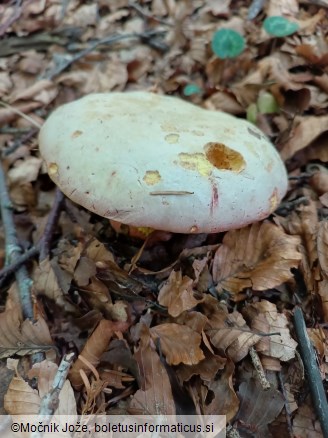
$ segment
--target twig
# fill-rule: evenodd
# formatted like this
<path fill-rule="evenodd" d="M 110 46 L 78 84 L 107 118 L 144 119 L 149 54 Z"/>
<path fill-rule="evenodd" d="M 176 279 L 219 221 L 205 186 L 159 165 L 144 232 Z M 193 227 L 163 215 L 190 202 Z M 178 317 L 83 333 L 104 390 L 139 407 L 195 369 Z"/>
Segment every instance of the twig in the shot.
<path fill-rule="evenodd" d="M 283 215 L 287 212 L 291 211 L 300 205 L 308 205 L 309 203 L 309 199 L 306 197 L 302 196 L 300 197 L 289 201 L 283 202 L 281 203 L 275 212 L 276 213 L 282 215 Z"/>
<path fill-rule="evenodd" d="M 40 254 L 39 259 L 41 261 L 48 257 L 50 250 L 50 246 L 54 229 L 55 229 L 61 210 L 64 200 L 64 196 L 62 192 L 57 188 L 54 202 L 52 207 L 49 213 L 48 218 L 43 235 L 37 244 L 37 245 L 31 248 L 22 254 L 16 257 L 12 264 L 6 266 L 0 270 L 0 284 L 8 275 L 12 274 L 17 271 L 19 267 L 29 260 L 34 257 L 38 254 Z"/>
<path fill-rule="evenodd" d="M 52 241 L 53 233 L 60 215 L 62 207 L 64 200 L 64 196 L 62 192 L 58 189 L 56 189 L 55 199 L 53 205 L 49 214 L 48 218 L 42 238 L 40 239 L 39 246 L 40 255 L 39 256 L 39 262 L 45 259 L 49 256 L 51 241 Z"/>
<path fill-rule="evenodd" d="M 233 428 L 231 425 L 228 425 L 226 429 L 226 434 L 227 438 L 241 438 L 239 433 L 237 429 Z"/>
<path fill-rule="evenodd" d="M 6 266 L 0 270 L 0 286 L 5 278 L 6 278 L 11 274 L 12 274 L 22 265 L 29 260 L 36 256 L 39 252 L 39 251 L 38 247 L 33 247 L 26 251 L 22 254 L 18 256 L 14 262 L 9 265 Z"/>
<path fill-rule="evenodd" d="M 253 0 L 251 5 L 250 5 L 247 18 L 249 19 L 247 20 L 252 20 L 260 13 L 263 8 L 266 1 L 267 0 Z"/>
<path fill-rule="evenodd" d="M 292 423 L 291 418 L 291 413 L 288 398 L 286 390 L 284 384 L 282 374 L 281 372 L 278 372 L 278 377 L 281 389 L 284 397 L 285 403 L 286 416 L 287 422 L 287 426 L 290 437 L 293 438 L 294 436 Z"/>
<path fill-rule="evenodd" d="M 12 128 L 13 132 L 7 132 L 10 133 L 14 134 L 16 133 L 20 134 L 24 133 L 20 137 L 14 141 L 12 145 L 3 151 L 3 156 L 5 157 L 9 155 L 19 148 L 22 144 L 27 142 L 28 141 L 38 132 L 39 128 L 38 128 L 32 127 L 34 128 L 25 128 L 24 127 L 25 131 L 20 130 L 16 128 Z M 1 132 L 5 133 L 2 129 Z M 15 133 L 14 131 L 15 129 L 16 131 Z"/>
<path fill-rule="evenodd" d="M 172 25 L 171 23 L 167 22 L 167 21 L 154 16 L 148 12 L 143 8 L 139 5 L 131 1 L 128 4 L 129 7 L 135 9 L 139 15 L 148 19 L 153 20 L 157 22 L 171 27 Z"/>
<path fill-rule="evenodd" d="M 6 263 L 11 264 L 15 262 L 22 254 L 22 248 L 20 247 L 16 233 L 12 210 L 12 206 L 7 189 L 5 176 L 3 167 L 0 161 L 0 195 L 1 213 L 5 236 L 6 259 Z M 18 287 L 22 309 L 23 317 L 29 319 L 33 319 L 33 308 L 30 290 L 31 288 L 31 279 L 29 278 L 27 270 L 25 266 L 20 266 L 15 273 L 15 275 Z"/>
<path fill-rule="evenodd" d="M 254 367 L 258 377 L 261 385 L 264 390 L 269 390 L 270 388 L 270 384 L 267 379 L 261 362 L 259 357 L 254 347 L 251 347 L 249 353 Z"/>
<path fill-rule="evenodd" d="M 39 415 L 42 416 L 46 416 L 46 418 L 42 417 L 42 424 L 49 424 L 50 421 L 59 404 L 59 396 L 60 392 L 63 387 L 67 377 L 72 361 L 73 361 L 74 353 L 70 353 L 65 355 L 61 362 L 59 366 L 50 390 L 42 399 L 40 404 Z M 43 434 L 39 432 L 35 432 L 31 434 L 31 438 L 42 438 Z"/>
<path fill-rule="evenodd" d="M 117 35 L 113 35 L 96 41 L 92 43 L 86 48 L 82 50 L 73 56 L 68 57 L 62 62 L 60 66 L 56 66 L 53 70 L 47 73 L 40 77 L 40 79 L 52 79 L 63 71 L 75 62 L 82 58 L 94 50 L 100 45 L 111 45 L 119 41 L 136 38 L 136 39 L 147 40 L 156 36 L 165 34 L 164 30 L 158 31 L 155 30 L 142 33 L 133 33 Z"/>
<path fill-rule="evenodd" d="M 294 325 L 299 344 L 301 355 L 308 378 L 308 382 L 312 396 L 312 400 L 315 408 L 315 410 L 320 422 L 322 431 L 324 437 L 328 437 L 328 404 L 319 369 L 317 364 L 315 351 L 306 331 L 306 327 L 302 311 L 299 307 L 296 307 L 294 313 Z"/>

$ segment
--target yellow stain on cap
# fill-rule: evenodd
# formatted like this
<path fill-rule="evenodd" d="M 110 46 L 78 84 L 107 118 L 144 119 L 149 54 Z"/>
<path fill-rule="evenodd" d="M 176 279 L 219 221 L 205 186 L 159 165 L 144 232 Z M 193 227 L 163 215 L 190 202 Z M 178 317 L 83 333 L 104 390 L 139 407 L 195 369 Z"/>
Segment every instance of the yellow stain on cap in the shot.
<path fill-rule="evenodd" d="M 71 135 L 71 138 L 76 138 L 83 134 L 83 132 L 79 130 L 74 131 Z"/>
<path fill-rule="evenodd" d="M 270 207 L 271 211 L 275 211 L 277 207 L 279 202 L 278 201 L 278 193 L 277 188 L 275 188 L 272 194 L 269 199 L 270 205 Z"/>
<path fill-rule="evenodd" d="M 222 143 L 214 142 L 210 142 L 204 145 L 204 150 L 208 161 L 212 163 L 214 167 L 220 170 L 229 170 L 234 172 L 238 172 L 242 171 L 245 167 L 246 163 L 243 157 L 239 152 L 235 150 L 230 148 Z"/>
<path fill-rule="evenodd" d="M 208 176 L 212 173 L 213 165 L 208 161 L 203 153 L 185 153 L 183 152 L 178 155 L 179 161 L 175 163 L 187 169 L 197 171 L 200 175 L 204 176 Z"/>
<path fill-rule="evenodd" d="M 148 170 L 150 171 L 146 171 L 145 176 L 144 174 L 143 181 L 148 185 L 154 185 L 158 183 L 161 179 L 161 175 L 160 174 L 156 169 L 156 171 Z"/>
<path fill-rule="evenodd" d="M 56 163 L 52 162 L 48 164 L 48 170 L 49 176 L 53 176 L 57 174 L 58 174 L 58 165 Z"/>
<path fill-rule="evenodd" d="M 173 133 L 169 134 L 165 136 L 165 141 L 171 144 L 174 144 L 178 142 L 179 138 L 179 134 Z"/>

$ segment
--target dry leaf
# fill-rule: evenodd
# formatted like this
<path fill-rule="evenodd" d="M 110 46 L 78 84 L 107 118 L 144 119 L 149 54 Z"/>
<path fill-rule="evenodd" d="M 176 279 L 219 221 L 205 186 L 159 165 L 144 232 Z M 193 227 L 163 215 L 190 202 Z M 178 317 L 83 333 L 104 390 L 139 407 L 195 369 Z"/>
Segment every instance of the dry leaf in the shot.
<path fill-rule="evenodd" d="M 213 380 L 217 374 L 219 370 L 223 369 L 226 363 L 226 359 L 216 355 L 210 354 L 197 364 L 195 365 L 180 365 L 178 372 L 179 379 L 183 381 L 189 381 L 193 375 L 199 375 L 202 380 L 209 382 Z"/>
<path fill-rule="evenodd" d="M 132 414 L 163 415 L 175 415 L 176 411 L 169 378 L 166 370 L 160 359 L 150 338 L 148 329 L 143 325 L 141 336 L 141 340 L 139 349 L 134 356 L 138 365 L 140 380 L 140 389 L 133 395 L 130 405 L 130 410 Z"/>
<path fill-rule="evenodd" d="M 319 262 L 325 276 L 328 280 L 328 221 L 321 221 L 319 224 L 317 236 L 317 247 Z"/>
<path fill-rule="evenodd" d="M 6 393 L 4 399 L 4 406 L 8 414 L 13 415 L 34 415 L 38 414 L 40 406 L 41 399 L 39 395 L 37 390 L 31 388 L 28 383 L 24 381 L 21 377 L 15 376 L 12 380 Z"/>
<path fill-rule="evenodd" d="M 283 160 L 286 160 L 290 158 L 297 152 L 307 147 L 318 137 L 324 132 L 328 130 L 328 116 L 307 116 L 303 117 L 296 117 L 294 123 L 293 128 L 288 141 L 284 144 L 281 153 Z"/>
<path fill-rule="evenodd" d="M 52 348 L 52 341 L 47 324 L 43 318 L 39 316 L 35 322 L 28 320 L 22 321 L 20 310 L 16 308 L 6 311 L 0 314 L 0 356 L 2 358 L 11 356 L 15 354 L 22 356 L 40 351 L 48 350 Z"/>
<path fill-rule="evenodd" d="M 89 338 L 86 343 L 76 362 L 73 365 L 70 371 L 69 376 L 70 381 L 74 389 L 78 390 L 82 388 L 83 382 L 80 371 L 84 371 L 85 375 L 89 375 L 91 371 L 90 367 L 87 366 L 86 362 L 81 359 L 81 356 L 94 367 L 95 367 L 99 364 L 101 356 L 108 348 L 109 342 L 116 331 L 125 331 L 128 327 L 128 323 L 114 322 L 103 319 L 99 323 L 95 330 Z"/>
<path fill-rule="evenodd" d="M 293 277 L 289 269 L 297 267 L 302 256 L 298 248 L 300 241 L 296 236 L 290 236 L 284 233 L 281 229 L 269 222 L 257 223 L 250 226 L 237 230 L 230 231 L 225 234 L 222 245 L 220 246 L 215 255 L 213 265 L 213 279 L 217 284 L 217 289 L 219 292 L 226 290 L 232 293 L 237 293 L 248 287 L 260 291 L 276 287 Z"/>
<path fill-rule="evenodd" d="M 247 325 L 241 314 L 236 311 L 231 314 L 224 314 L 226 313 L 218 310 L 217 314 L 212 315 L 209 320 L 210 329 L 206 330 L 206 334 L 210 337 L 211 343 L 220 351 L 228 356 L 234 362 L 238 362 L 248 354 L 250 347 L 254 346 L 260 339 L 260 336 L 253 332 L 251 330 Z"/>
<path fill-rule="evenodd" d="M 201 336 L 189 327 L 173 323 L 168 323 L 164 324 L 160 324 L 150 329 L 150 333 L 155 342 L 159 337 L 161 350 L 165 356 L 166 360 L 169 365 L 177 365 L 181 363 L 188 365 L 198 364 L 205 357 L 200 347 L 201 340 Z"/>
<path fill-rule="evenodd" d="M 158 300 L 159 304 L 168 308 L 168 312 L 171 316 L 176 317 L 186 310 L 189 310 L 196 306 L 202 300 L 197 300 L 194 296 L 193 285 L 193 281 L 190 277 L 186 276 L 182 276 L 181 271 L 175 271 L 173 269 L 168 279 L 161 288 L 158 296 Z"/>
<path fill-rule="evenodd" d="M 72 278 L 68 272 L 61 269 L 55 259 L 53 258 L 50 262 L 49 259 L 45 259 L 39 263 L 39 266 L 35 270 L 33 274 L 34 280 L 34 289 L 37 294 L 44 295 L 55 302 L 58 306 L 66 308 L 68 310 L 74 310 L 74 307 L 65 299 L 64 292 L 66 293 L 69 289 Z"/>
<path fill-rule="evenodd" d="M 238 393 L 241 403 L 239 412 L 236 419 L 240 420 L 247 430 L 260 435 L 257 436 L 269 436 L 269 432 L 267 426 L 269 424 L 276 418 L 283 408 L 285 402 L 283 396 L 278 390 L 271 388 L 268 390 L 263 390 L 260 384 L 257 380 L 251 378 L 246 382 L 244 382 L 240 385 Z"/>
<path fill-rule="evenodd" d="M 15 185 L 22 184 L 35 181 L 37 178 L 41 167 L 42 161 L 40 158 L 32 157 L 34 156 L 30 156 L 22 160 L 16 161 L 15 166 L 11 168 L 8 172 L 8 181 L 11 187 Z"/>
<path fill-rule="evenodd" d="M 285 315 L 278 312 L 276 305 L 263 299 L 262 301 L 252 304 L 244 309 L 244 313 L 251 321 L 251 327 L 254 331 L 262 334 L 279 333 L 273 335 L 262 337 L 256 345 L 256 350 L 264 355 L 279 359 L 282 361 L 287 361 L 295 357 L 295 351 L 298 343 L 292 339 L 288 327 L 288 321 Z"/>
<path fill-rule="evenodd" d="M 205 415 L 226 415 L 226 419 L 228 423 L 236 414 L 238 410 L 239 406 L 239 400 L 234 390 L 233 385 L 233 376 L 235 369 L 234 363 L 228 360 L 224 371 L 221 375 L 219 379 L 211 381 L 208 385 L 209 390 L 213 392 L 214 396 L 210 404 L 206 406 L 205 411 Z"/>

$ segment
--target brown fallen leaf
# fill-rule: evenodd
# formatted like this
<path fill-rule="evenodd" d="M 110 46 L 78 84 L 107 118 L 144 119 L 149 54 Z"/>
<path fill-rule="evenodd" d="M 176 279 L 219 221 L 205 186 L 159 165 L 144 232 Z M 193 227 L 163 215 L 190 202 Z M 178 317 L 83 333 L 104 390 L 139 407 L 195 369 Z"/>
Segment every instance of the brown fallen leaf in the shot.
<path fill-rule="evenodd" d="M 284 220 L 280 220 L 284 228 L 289 234 L 299 236 L 301 240 L 301 244 L 299 245 L 299 249 L 302 254 L 302 258 L 299 267 L 304 279 L 307 288 L 309 292 L 314 292 L 316 289 L 316 281 L 314 268 L 317 264 L 318 257 L 317 244 L 317 237 L 319 221 L 316 202 L 312 201 L 309 194 L 305 191 L 304 195 L 309 199 L 308 204 L 299 206 L 296 211 L 294 211 Z"/>
<path fill-rule="evenodd" d="M 270 436 L 267 426 L 276 418 L 283 408 L 285 403 L 282 394 L 273 387 L 268 390 L 263 390 L 259 382 L 252 378 L 242 382 L 239 388 L 238 394 L 240 401 L 240 409 L 237 416 L 237 420 L 241 422 L 242 428 L 244 431 L 259 434 L 255 436 Z"/>
<path fill-rule="evenodd" d="M 188 365 L 198 364 L 201 360 L 205 358 L 204 354 L 200 347 L 201 339 L 201 335 L 188 327 L 173 323 L 166 323 L 164 324 L 160 324 L 150 329 L 151 336 L 155 343 L 159 337 L 160 343 L 160 347 L 169 365 L 177 365 L 181 363 Z"/>
<path fill-rule="evenodd" d="M 323 315 L 323 319 L 325 323 L 328 323 L 328 279 L 321 280 L 323 281 L 318 282 L 318 293 L 321 299 Z"/>
<path fill-rule="evenodd" d="M 73 365 L 69 374 L 69 379 L 74 389 L 79 390 L 83 387 L 83 380 L 80 371 L 84 371 L 87 376 L 91 373 L 91 369 L 86 364 L 88 361 L 94 368 L 99 364 L 101 356 L 108 348 L 109 342 L 114 334 L 115 332 L 124 331 L 128 328 L 128 324 L 123 322 L 114 322 L 103 319 L 101 320 L 96 328 L 87 341 L 79 357 Z M 80 360 L 81 355 L 86 361 Z"/>
<path fill-rule="evenodd" d="M 213 354 L 209 354 L 201 361 L 195 365 L 180 365 L 177 373 L 181 381 L 189 381 L 193 375 L 199 375 L 202 380 L 210 382 L 214 379 L 217 374 L 219 370 L 223 369 L 226 363 L 227 359 Z"/>
<path fill-rule="evenodd" d="M 35 293 L 46 296 L 53 301 L 59 306 L 72 311 L 76 309 L 65 299 L 65 294 L 69 289 L 72 277 L 68 272 L 61 269 L 58 264 L 56 259 L 54 257 L 52 260 L 46 259 L 40 262 L 33 273 L 34 283 L 33 285 Z"/>
<path fill-rule="evenodd" d="M 251 321 L 250 325 L 253 330 L 262 334 L 279 333 L 269 336 L 262 337 L 256 345 L 256 350 L 262 354 L 270 357 L 277 358 L 282 361 L 287 361 L 295 357 L 295 351 L 298 343 L 291 338 L 288 326 L 288 321 L 285 315 L 278 312 L 276 305 L 266 300 L 262 300 L 262 301 L 252 304 L 246 307 L 243 312 Z"/>
<path fill-rule="evenodd" d="M 281 155 L 284 161 L 291 158 L 295 153 L 307 147 L 318 137 L 324 132 L 328 130 L 328 116 L 312 116 L 296 117 L 294 123 L 289 139 L 283 146 L 281 150 Z"/>
<path fill-rule="evenodd" d="M 208 384 L 208 389 L 213 393 L 213 397 L 211 402 L 205 407 L 205 415 L 226 415 L 227 422 L 231 420 L 236 414 L 238 410 L 239 406 L 239 400 L 237 395 L 234 390 L 233 385 L 233 378 L 235 367 L 232 361 L 227 361 L 224 371 L 221 375 L 219 379 L 215 380 L 211 380 Z"/>
<path fill-rule="evenodd" d="M 317 247 L 318 255 L 320 266 L 327 280 L 328 278 L 328 222 L 326 221 L 320 221 L 318 226 L 317 241 Z"/>
<path fill-rule="evenodd" d="M 176 317 L 180 315 L 183 311 L 189 310 L 196 306 L 196 305 L 203 300 L 197 300 L 194 296 L 193 281 L 190 277 L 186 276 L 182 276 L 181 271 L 175 271 L 173 269 L 168 279 L 161 288 L 158 296 L 158 300 L 159 304 L 168 308 L 168 312 L 171 316 Z"/>
<path fill-rule="evenodd" d="M 162 415 L 175 415 L 176 411 L 169 378 L 167 372 L 156 351 L 155 346 L 150 337 L 149 331 L 147 327 L 143 325 L 141 335 L 141 340 L 139 348 L 134 356 L 138 366 L 140 379 L 139 388 L 131 399 L 129 412 L 133 414 Z"/>
<path fill-rule="evenodd" d="M 209 317 L 209 324 L 210 328 L 206 330 L 206 333 L 209 337 L 211 342 L 222 354 L 227 356 L 234 362 L 238 362 L 244 358 L 248 353 L 250 348 L 256 344 L 260 340 L 260 336 L 253 332 L 251 330 L 247 325 L 244 319 L 240 313 L 236 311 L 230 314 L 220 311 L 216 312 L 218 313 Z"/>
<path fill-rule="evenodd" d="M 248 287 L 254 290 L 261 291 L 276 287 L 288 280 L 292 277 L 291 268 L 296 268 L 302 256 L 298 248 L 300 241 L 299 237 L 286 235 L 283 230 L 269 222 L 256 223 L 238 230 L 233 230 L 226 233 L 223 240 L 222 244 L 216 252 L 213 263 L 213 279 L 217 284 L 216 289 L 220 292 L 226 290 L 235 294 Z"/>
<path fill-rule="evenodd" d="M 20 309 L 16 307 L 0 314 L 0 358 L 9 357 L 15 354 L 22 356 L 40 351 L 45 351 L 51 349 L 53 344 L 48 327 L 44 319 L 40 315 L 35 322 L 28 320 L 22 321 Z"/>
<path fill-rule="evenodd" d="M 34 415 L 38 414 L 40 406 L 41 399 L 39 395 L 37 390 L 32 388 L 28 383 L 19 376 L 14 376 L 8 388 L 7 392 L 4 397 L 4 406 L 8 414 L 15 415 Z"/>

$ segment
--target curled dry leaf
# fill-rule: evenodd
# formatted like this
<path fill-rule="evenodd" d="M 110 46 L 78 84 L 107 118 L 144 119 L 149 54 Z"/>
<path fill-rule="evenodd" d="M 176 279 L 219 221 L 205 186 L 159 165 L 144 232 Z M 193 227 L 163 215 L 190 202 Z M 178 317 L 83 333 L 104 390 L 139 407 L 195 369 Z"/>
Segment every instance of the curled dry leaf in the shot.
<path fill-rule="evenodd" d="M 28 320 L 22 321 L 19 309 L 17 308 L 0 313 L 0 356 L 2 358 L 11 356 L 15 354 L 22 356 L 40 351 L 48 350 L 52 348 L 52 341 L 47 324 L 43 318 L 39 316 L 35 322 Z"/>
<path fill-rule="evenodd" d="M 308 116 L 304 117 L 299 117 L 295 118 L 294 126 L 290 134 L 289 139 L 284 145 L 281 151 L 281 155 L 284 160 L 291 158 L 295 153 L 305 148 L 310 145 L 313 141 L 323 133 L 328 130 L 328 116 Z"/>
<path fill-rule="evenodd" d="M 326 324 L 328 321 L 328 279 L 324 279 L 318 283 L 318 292 L 321 298 L 322 306 L 323 307 L 324 321 Z"/>
<path fill-rule="evenodd" d="M 239 407 L 239 400 L 233 388 L 233 376 L 235 367 L 232 361 L 228 361 L 226 365 L 225 369 L 219 379 L 211 381 L 207 388 L 213 392 L 214 396 L 210 404 L 205 407 L 205 415 L 226 415 L 228 422 L 236 415 Z"/>
<path fill-rule="evenodd" d="M 173 323 L 164 323 L 151 328 L 150 333 L 155 342 L 159 337 L 160 343 L 160 347 L 166 358 L 167 363 L 170 365 L 177 365 L 181 363 L 188 365 L 193 365 L 198 364 L 201 360 L 205 358 L 204 354 L 200 347 L 201 339 L 201 335 L 188 327 Z"/>
<path fill-rule="evenodd" d="M 326 221 L 321 221 L 319 224 L 317 239 L 317 247 L 319 262 L 322 270 L 326 278 L 328 279 L 328 222 Z"/>
<path fill-rule="evenodd" d="M 140 380 L 140 389 L 134 395 L 130 404 L 130 409 L 135 413 L 151 415 L 174 415 L 176 411 L 169 378 L 167 372 L 158 355 L 150 339 L 148 331 L 144 328 L 142 333 L 141 344 L 134 356 L 138 365 Z"/>
<path fill-rule="evenodd" d="M 236 311 L 231 314 L 225 314 L 222 312 L 219 316 L 219 313 L 209 320 L 210 328 L 205 332 L 210 338 L 212 344 L 220 351 L 228 356 L 233 362 L 237 362 L 244 358 L 248 354 L 250 347 L 254 346 L 260 339 L 260 336 L 252 332 L 239 312 Z"/>
<path fill-rule="evenodd" d="M 58 306 L 63 307 L 67 310 L 74 310 L 74 307 L 65 299 L 64 292 L 66 293 L 70 287 L 71 277 L 67 271 L 62 271 L 54 257 L 50 262 L 49 259 L 45 259 L 39 263 L 33 274 L 34 280 L 34 289 L 37 294 L 46 296 L 55 302 Z"/>
<path fill-rule="evenodd" d="M 36 82 L 27 88 L 20 90 L 19 89 L 12 93 L 10 98 L 9 103 L 14 103 L 18 101 L 32 101 L 39 102 L 45 105 L 47 105 L 56 97 L 57 93 L 57 89 L 53 81 L 43 79 Z"/>
<path fill-rule="evenodd" d="M 226 233 L 222 244 L 217 251 L 214 258 L 213 267 L 213 279 L 217 284 L 217 291 L 227 290 L 232 293 L 237 293 L 248 287 L 254 290 L 261 291 L 276 287 L 293 277 L 289 269 L 297 267 L 302 256 L 298 248 L 300 241 L 298 237 L 286 235 L 283 230 L 269 222 L 263 223 L 256 223 L 250 226 L 237 230 L 230 231 Z"/>
<path fill-rule="evenodd" d="M 194 296 L 193 285 L 193 281 L 190 277 L 186 276 L 182 276 L 181 271 L 175 271 L 173 269 L 168 279 L 162 287 L 159 292 L 158 299 L 159 304 L 168 308 L 168 312 L 171 316 L 176 317 L 180 315 L 183 311 L 191 309 L 197 305 L 202 300 L 197 300 Z"/>
<path fill-rule="evenodd" d="M 297 211 L 293 211 L 286 219 L 280 219 L 281 224 L 288 233 L 292 235 L 298 235 L 301 239 L 301 244 L 299 247 L 302 257 L 299 267 L 304 279 L 306 287 L 309 292 L 314 292 L 316 289 L 315 267 L 317 264 L 318 259 L 317 242 L 317 237 L 319 222 L 316 202 L 309 199 L 308 205 L 302 205 L 297 208 Z M 308 199 L 311 195 L 306 192 L 304 194 Z"/>
<path fill-rule="evenodd" d="M 263 334 L 280 333 L 269 336 L 262 337 L 256 345 L 256 350 L 267 356 L 280 359 L 282 361 L 287 361 L 295 357 L 295 351 L 297 346 L 297 342 L 291 338 L 288 326 L 288 321 L 285 315 L 278 312 L 276 305 L 263 299 L 262 301 L 251 305 L 245 308 L 245 313 L 251 320 L 251 328 Z"/>
<path fill-rule="evenodd" d="M 74 389 L 78 390 L 82 388 L 83 382 L 80 371 L 84 371 L 87 376 L 91 373 L 91 369 L 86 364 L 87 360 L 91 365 L 95 367 L 99 364 L 101 356 L 107 349 L 110 341 L 116 331 L 124 331 L 128 328 L 128 324 L 123 322 L 114 322 L 103 319 L 99 323 L 95 330 L 88 339 L 81 353 L 80 354 L 86 361 L 83 361 L 79 357 L 72 367 L 69 374 L 69 378 Z"/>
<path fill-rule="evenodd" d="M 193 375 L 199 375 L 202 380 L 210 382 L 213 381 L 219 370 L 223 369 L 226 363 L 226 359 L 219 356 L 213 354 L 209 354 L 201 361 L 195 365 L 180 365 L 178 372 L 181 381 L 186 381 L 190 380 Z"/>
<path fill-rule="evenodd" d="M 11 187 L 14 185 L 17 185 L 35 181 L 37 179 L 42 163 L 42 159 L 30 156 L 22 160 L 16 162 L 14 167 L 11 168 L 8 172 L 8 181 Z"/>

